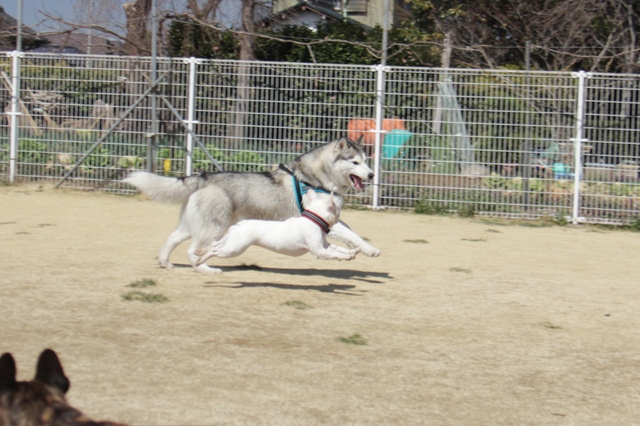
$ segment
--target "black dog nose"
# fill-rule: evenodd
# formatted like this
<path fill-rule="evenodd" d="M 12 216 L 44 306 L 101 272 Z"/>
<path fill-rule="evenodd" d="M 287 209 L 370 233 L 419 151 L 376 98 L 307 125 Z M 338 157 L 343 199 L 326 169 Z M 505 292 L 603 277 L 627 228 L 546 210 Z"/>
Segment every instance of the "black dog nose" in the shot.
<path fill-rule="evenodd" d="M 374 174 L 373 172 L 368 175 L 368 179 L 371 180 L 374 178 Z"/>

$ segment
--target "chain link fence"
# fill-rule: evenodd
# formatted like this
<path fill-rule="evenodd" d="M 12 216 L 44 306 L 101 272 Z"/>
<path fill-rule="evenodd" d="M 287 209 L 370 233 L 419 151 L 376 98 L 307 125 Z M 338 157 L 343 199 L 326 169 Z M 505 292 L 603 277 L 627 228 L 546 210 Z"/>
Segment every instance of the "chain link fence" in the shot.
<path fill-rule="evenodd" d="M 8 52 L 0 58 L 0 101 L 5 117 L 0 123 L 0 182 L 49 181 L 63 187 L 86 188 L 123 192 L 133 190 L 118 181 L 132 169 L 146 169 L 164 175 L 182 176 L 205 171 L 266 171 L 316 146 L 344 136 L 362 137 L 378 178 L 377 185 L 347 197 L 348 203 L 378 207 L 414 208 L 427 212 L 459 211 L 513 218 L 563 217 L 578 222 L 622 224 L 638 220 L 640 199 L 639 166 L 640 88 L 637 75 L 420 68 L 183 59 L 71 55 Z M 157 66 L 157 80 L 152 82 L 152 64 Z"/>

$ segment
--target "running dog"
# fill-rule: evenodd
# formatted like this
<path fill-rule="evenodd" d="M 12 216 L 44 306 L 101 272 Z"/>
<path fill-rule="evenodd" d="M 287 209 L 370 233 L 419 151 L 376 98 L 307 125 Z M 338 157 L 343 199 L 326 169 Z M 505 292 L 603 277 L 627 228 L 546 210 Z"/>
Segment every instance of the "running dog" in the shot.
<path fill-rule="evenodd" d="M 288 219 L 284 221 L 245 220 L 231 226 L 223 238 L 213 243 L 207 248 L 195 253 L 201 255 L 195 265 L 200 265 L 213 256 L 221 258 L 235 257 L 241 255 L 252 245 L 256 245 L 278 253 L 293 256 L 301 256 L 309 252 L 317 258 L 325 260 L 351 260 L 360 252 L 359 248 L 349 249 L 329 244 L 326 237 L 332 227 L 338 222 L 340 211 L 334 200 L 333 194 L 329 197 L 322 197 L 316 194 L 314 190 L 309 190 L 307 194 L 308 205 L 301 216 Z"/>
<path fill-rule="evenodd" d="M 52 349 L 46 349 L 41 354 L 38 360 L 35 378 L 31 381 L 24 381 L 20 382 L 16 380 L 16 366 L 13 356 L 9 353 L 4 353 L 0 359 L 0 425 L 5 426 L 127 426 L 111 422 L 97 422 L 90 419 L 78 410 L 70 406 L 66 400 L 65 395 L 70 387 L 70 383 L 64 372 L 57 355 Z"/>
<path fill-rule="evenodd" d="M 370 182 L 375 175 L 367 165 L 361 137 L 358 141 L 343 138 L 320 146 L 296 158 L 289 163 L 275 167 L 269 172 L 231 172 L 207 173 L 182 178 L 164 177 L 141 171 L 135 171 L 122 181 L 134 186 L 152 199 L 168 203 L 182 203 L 179 224 L 161 248 L 158 259 L 161 267 L 171 267 L 169 260 L 171 252 L 180 244 L 190 238 L 192 242 L 188 251 L 189 260 L 196 270 L 207 273 L 220 273 L 220 269 L 197 263 L 200 257 L 197 252 L 223 237 L 229 227 L 242 220 L 253 219 L 280 221 L 299 216 L 308 202 L 308 188 L 314 189 L 319 196 L 328 197 L 334 192 L 336 205 L 341 209 L 344 201 L 342 195 L 351 189 L 362 191 L 365 182 Z M 329 235 L 343 242 L 351 248 L 359 248 L 365 255 L 373 257 L 380 255 L 380 251 L 363 240 L 344 223 L 340 221 L 333 226 Z"/>

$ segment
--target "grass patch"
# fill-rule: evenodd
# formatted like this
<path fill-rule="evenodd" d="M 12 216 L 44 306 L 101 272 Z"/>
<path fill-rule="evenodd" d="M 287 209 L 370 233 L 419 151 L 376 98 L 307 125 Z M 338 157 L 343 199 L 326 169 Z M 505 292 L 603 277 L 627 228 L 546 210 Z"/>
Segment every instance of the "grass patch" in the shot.
<path fill-rule="evenodd" d="M 147 303 L 162 303 L 167 302 L 170 300 L 162 294 L 154 293 L 145 293 L 137 290 L 135 291 L 130 291 L 122 295 L 122 298 L 127 301 L 139 301 Z"/>
<path fill-rule="evenodd" d="M 284 305 L 292 307 L 296 309 L 303 310 L 310 309 L 314 308 L 312 306 L 305 303 L 301 301 L 296 300 L 292 300 L 284 303 Z"/>
<path fill-rule="evenodd" d="M 551 329 L 555 330 L 562 329 L 562 327 L 558 325 L 556 325 L 552 323 L 547 321 L 540 324 L 542 326 L 545 328 Z"/>
<path fill-rule="evenodd" d="M 130 283 L 127 287 L 138 288 L 144 288 L 149 287 L 156 286 L 156 282 L 154 280 L 148 279 L 143 279 L 141 280 L 135 281 Z"/>
<path fill-rule="evenodd" d="M 367 345 L 368 343 L 367 339 L 362 336 L 359 334 L 354 334 L 348 337 L 341 337 L 337 338 L 338 341 L 345 344 L 358 345 Z"/>
<path fill-rule="evenodd" d="M 464 217 L 469 218 L 474 217 L 476 213 L 474 208 L 473 205 L 468 205 L 468 204 L 460 207 L 457 211 L 457 212 L 460 217 Z"/>
<path fill-rule="evenodd" d="M 452 272 L 457 272 L 470 274 L 471 273 L 471 269 L 468 268 L 452 267 L 449 270 Z"/>
<path fill-rule="evenodd" d="M 512 220 L 508 221 L 508 220 L 496 218 L 484 218 L 484 217 L 477 220 L 482 223 L 487 225 L 496 226 L 509 226 L 513 224 L 516 220 Z"/>
<path fill-rule="evenodd" d="M 530 220 L 522 219 L 510 219 L 488 218 L 482 218 L 478 221 L 484 224 L 494 226 L 516 226 L 536 228 L 540 228 L 558 226 L 565 226 L 569 224 L 569 222 L 563 215 L 558 215 L 555 217 L 544 217 L 537 219 Z"/>
<path fill-rule="evenodd" d="M 442 216 L 454 214 L 448 206 L 444 206 L 440 204 L 434 203 L 430 203 L 424 200 L 417 202 L 414 206 L 414 211 L 416 214 L 435 215 L 440 215 Z"/>
<path fill-rule="evenodd" d="M 477 242 L 486 242 L 486 239 L 479 238 L 477 239 L 471 239 L 463 238 L 462 241 Z"/>
<path fill-rule="evenodd" d="M 635 219 L 634 221 L 622 227 L 625 229 L 635 232 L 640 232 L 640 219 Z"/>
<path fill-rule="evenodd" d="M 411 243 L 428 244 L 428 241 L 424 239 L 405 239 L 407 240 L 403 240 L 403 242 Z"/>
<path fill-rule="evenodd" d="M 551 221 L 545 221 L 539 220 L 537 221 L 518 221 L 514 223 L 517 226 L 533 228 L 542 228 L 551 227 L 555 224 Z"/>

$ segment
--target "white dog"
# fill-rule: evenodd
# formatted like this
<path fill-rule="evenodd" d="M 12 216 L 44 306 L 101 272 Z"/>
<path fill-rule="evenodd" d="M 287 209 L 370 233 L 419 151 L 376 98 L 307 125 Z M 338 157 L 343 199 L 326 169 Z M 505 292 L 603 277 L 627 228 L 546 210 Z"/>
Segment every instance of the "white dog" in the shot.
<path fill-rule="evenodd" d="M 245 220 L 231 226 L 223 238 L 211 244 L 205 249 L 198 251 L 199 258 L 195 265 L 201 265 L 208 259 L 214 256 L 222 258 L 235 257 L 243 253 L 252 245 L 259 246 L 281 254 L 292 256 L 300 256 L 309 252 L 319 259 L 328 260 L 352 260 L 360 252 L 360 248 L 349 249 L 329 244 L 326 237 L 330 230 L 339 220 L 340 208 L 335 202 L 333 195 L 319 195 L 310 189 L 307 194 L 308 205 L 301 216 L 281 221 L 255 220 Z"/>

